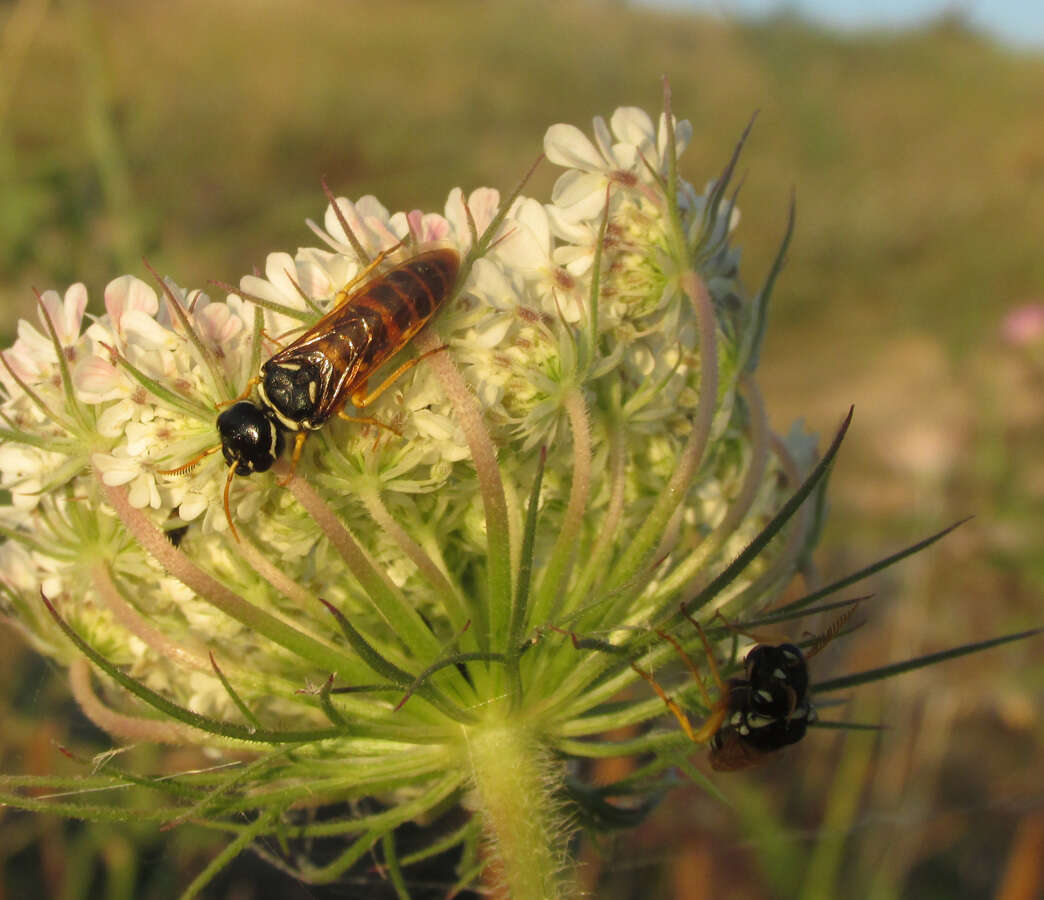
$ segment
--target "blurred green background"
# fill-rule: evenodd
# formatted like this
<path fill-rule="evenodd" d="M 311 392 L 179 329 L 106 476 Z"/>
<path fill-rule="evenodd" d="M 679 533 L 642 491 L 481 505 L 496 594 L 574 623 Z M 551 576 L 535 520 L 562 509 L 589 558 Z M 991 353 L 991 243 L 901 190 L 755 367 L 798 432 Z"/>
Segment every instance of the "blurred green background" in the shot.
<path fill-rule="evenodd" d="M 1044 341 L 1015 347 L 1001 328 L 1012 309 L 1044 299 L 1044 56 L 1009 52 L 947 17 L 915 32 L 837 34 L 788 18 L 737 24 L 604 2 L 228 0 L 155 3 L 22 0 L 0 3 L 0 334 L 9 345 L 17 317 L 32 314 L 34 291 L 85 281 L 97 313 L 105 283 L 125 271 L 146 277 L 141 256 L 185 286 L 228 281 L 264 264 L 266 252 L 314 243 L 302 220 L 322 215 L 321 177 L 342 195 L 376 194 L 389 208 L 440 209 L 451 186 L 511 188 L 540 151 L 546 126 L 562 120 L 583 127 L 621 104 L 660 108 L 662 75 L 670 76 L 677 113 L 695 126 L 681 171 L 698 186 L 719 172 L 753 112 L 759 115 L 742 161 L 740 244 L 747 283 L 759 286 L 781 238 L 790 192 L 796 190 L 798 222 L 786 269 L 775 293 L 760 380 L 777 430 L 799 417 L 825 435 L 854 402 L 855 422 L 832 478 L 832 509 L 818 562 L 825 578 L 837 577 L 971 513 L 976 518 L 927 552 L 872 580 L 867 627 L 815 659 L 813 674 L 828 677 L 1042 623 L 1044 569 Z M 1032 898 L 1044 890 L 1044 746 L 1042 641 L 1037 639 L 862 690 L 840 716 L 889 726 L 880 738 L 818 730 L 774 766 L 718 778 L 731 808 L 687 788 L 675 793 L 637 833 L 583 845 L 584 879 L 593 896 L 609 898 Z M 75 826 L 0 809 L 0 898 L 165 898 L 174 896 L 215 848 L 198 832 Z M 0 683 L 0 772 L 48 772 L 64 766 L 54 742 L 101 750 L 109 744 L 79 718 L 57 673 L 0 628 L 6 672 Z M 332 892 L 296 886 L 245 858 L 207 897 L 384 897 L 373 872 Z M 527 191 L 545 197 L 557 172 L 545 163 Z M 153 760 L 170 771 L 199 764 L 198 757 Z"/>

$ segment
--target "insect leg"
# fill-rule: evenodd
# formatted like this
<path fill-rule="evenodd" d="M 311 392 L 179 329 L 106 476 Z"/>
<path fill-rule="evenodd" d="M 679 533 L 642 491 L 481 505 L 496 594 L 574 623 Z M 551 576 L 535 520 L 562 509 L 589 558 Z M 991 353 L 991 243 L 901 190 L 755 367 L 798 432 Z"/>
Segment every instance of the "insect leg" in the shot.
<path fill-rule="evenodd" d="M 448 350 L 448 345 L 442 345 L 431 350 L 426 351 L 418 356 L 410 359 L 399 366 L 375 389 L 367 394 L 361 390 L 351 395 L 351 399 L 354 406 L 361 409 L 373 403 L 383 392 L 389 388 L 394 381 L 425 358 L 436 353 Z"/>
<path fill-rule="evenodd" d="M 697 731 L 686 729 L 687 735 L 696 743 L 706 742 L 719 730 L 727 714 L 728 699 L 728 689 L 722 679 L 709 642 L 702 627 L 690 616 L 686 615 L 697 629 L 703 644 L 710 672 L 719 692 L 719 698 L 717 702 L 712 701 L 703 681 L 702 675 L 697 666 L 675 638 L 666 632 L 658 631 L 657 634 L 672 645 L 679 654 L 696 681 L 705 705 L 712 711 Z"/>
<path fill-rule="evenodd" d="M 403 434 L 397 429 L 372 417 L 359 417 L 350 415 L 340 410 L 338 417 L 347 421 L 363 424 L 373 425 L 391 432 L 401 438 Z"/>
<path fill-rule="evenodd" d="M 299 430 L 295 435 L 294 446 L 290 463 L 290 470 L 288 474 L 285 478 L 281 478 L 276 482 L 281 486 L 286 486 L 293 478 L 303 450 L 303 445 L 309 433 L 305 430 Z"/>
<path fill-rule="evenodd" d="M 339 306 L 353 293 L 354 289 L 372 273 L 388 256 L 404 246 L 405 238 L 391 247 L 381 251 L 343 288 L 338 292 L 333 303 L 333 307 Z"/>
<path fill-rule="evenodd" d="M 253 376 L 248 382 L 243 392 L 238 396 L 232 399 L 218 402 L 215 406 L 218 409 L 229 406 L 246 399 L 250 394 L 254 388 L 260 381 L 259 376 Z"/>
<path fill-rule="evenodd" d="M 695 743 L 705 742 L 710 737 L 698 737 L 685 713 L 676 701 L 671 698 L 651 674 L 632 663 L 631 668 L 639 675 L 648 682 L 657 694 L 663 701 L 674 716 L 690 740 Z"/>
<path fill-rule="evenodd" d="M 237 530 L 234 524 L 230 507 L 230 489 L 236 470 L 236 466 L 230 466 L 225 485 L 223 495 L 223 504 L 226 517 L 232 535 L 237 542 L 241 542 Z"/>
<path fill-rule="evenodd" d="M 727 693 L 727 688 L 722 678 L 709 641 L 701 625 L 690 615 L 683 610 L 683 614 L 694 625 L 698 632 L 702 642 L 710 671 L 716 685 L 723 696 Z M 696 670 L 693 668 L 694 675 Z"/>

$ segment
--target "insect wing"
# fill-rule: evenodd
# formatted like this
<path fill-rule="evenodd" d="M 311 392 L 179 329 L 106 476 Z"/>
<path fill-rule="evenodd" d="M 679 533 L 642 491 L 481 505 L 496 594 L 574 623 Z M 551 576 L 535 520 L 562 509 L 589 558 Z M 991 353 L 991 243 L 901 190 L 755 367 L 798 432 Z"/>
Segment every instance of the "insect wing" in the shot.
<path fill-rule="evenodd" d="M 372 279 L 356 290 L 348 293 L 314 325 L 292 344 L 269 359 L 265 368 L 311 366 L 319 373 L 310 427 L 316 427 L 340 410 L 352 395 L 363 388 L 371 374 L 408 343 L 436 312 L 451 290 L 459 272 L 460 258 L 456 251 L 448 248 L 427 251 Z"/>

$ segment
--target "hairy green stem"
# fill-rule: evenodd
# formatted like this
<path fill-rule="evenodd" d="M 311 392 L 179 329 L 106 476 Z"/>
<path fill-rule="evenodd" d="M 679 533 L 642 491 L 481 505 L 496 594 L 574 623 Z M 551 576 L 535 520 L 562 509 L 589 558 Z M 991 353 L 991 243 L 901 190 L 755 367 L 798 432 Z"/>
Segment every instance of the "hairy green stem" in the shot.
<path fill-rule="evenodd" d="M 488 851 L 486 883 L 514 900 L 566 900 L 576 896 L 576 887 L 567 876 L 565 849 L 567 842 L 566 824 L 552 796 L 557 780 L 552 765 L 531 734 L 515 720 L 491 723 L 468 731 L 468 752 L 474 790 L 471 802 L 486 835 Z"/>

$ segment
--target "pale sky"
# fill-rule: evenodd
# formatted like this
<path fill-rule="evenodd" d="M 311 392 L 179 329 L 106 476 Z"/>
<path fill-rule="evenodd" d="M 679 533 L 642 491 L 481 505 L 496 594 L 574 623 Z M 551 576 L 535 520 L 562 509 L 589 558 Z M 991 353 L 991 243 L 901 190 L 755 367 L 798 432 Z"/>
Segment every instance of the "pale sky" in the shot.
<path fill-rule="evenodd" d="M 789 0 L 785 2 L 778 0 L 639 0 L 647 5 L 675 8 L 690 8 L 727 14 L 754 15 L 786 9 L 794 10 L 811 20 L 842 28 L 856 28 L 861 26 L 898 27 L 914 25 L 937 16 L 948 9 L 963 13 L 963 18 L 1013 46 L 1025 49 L 1044 49 L 1044 0 L 909 0 Z"/>

